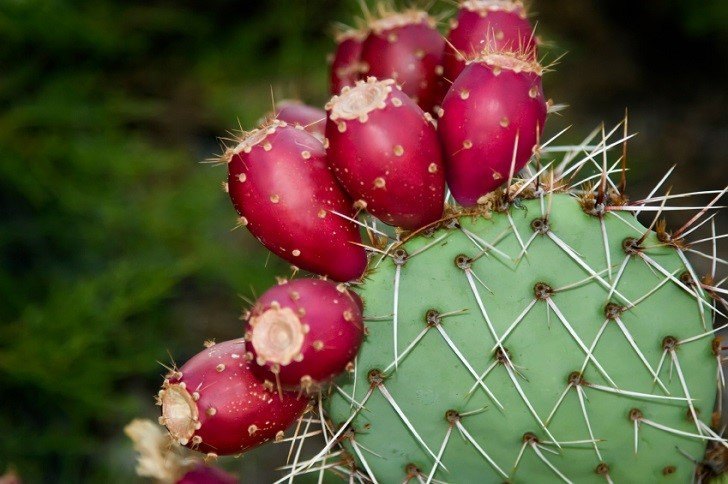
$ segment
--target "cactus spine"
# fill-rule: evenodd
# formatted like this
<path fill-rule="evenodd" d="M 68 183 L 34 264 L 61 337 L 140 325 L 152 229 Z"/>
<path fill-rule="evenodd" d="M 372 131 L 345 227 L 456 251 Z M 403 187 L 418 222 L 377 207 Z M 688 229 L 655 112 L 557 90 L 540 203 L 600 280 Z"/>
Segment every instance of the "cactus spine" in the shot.
<path fill-rule="evenodd" d="M 272 439 L 298 447 L 279 482 L 316 472 L 320 483 L 327 469 L 352 482 L 643 482 L 720 476 L 728 447 L 711 412 L 724 384 L 715 316 L 728 307 L 715 273 L 718 264 L 715 223 L 710 237 L 687 242 L 686 237 L 712 219 L 707 214 L 728 190 L 697 193 L 716 195 L 675 232 L 667 231 L 662 211 L 684 209 L 667 202 L 691 194 L 655 196 L 665 176 L 646 199 L 630 202 L 626 192 L 628 120 L 597 141 L 597 129 L 580 145 L 552 146 L 559 135 L 542 142 L 546 112 L 557 110 L 543 95 L 536 44 L 521 3 L 508 0 L 461 1 L 461 17 L 452 28 L 485 48 L 466 51 L 467 64 L 442 99 L 442 55 L 450 52 L 426 12 L 393 13 L 385 9 L 362 30 L 341 38 L 332 73 L 333 98 L 326 107 L 325 139 L 320 143 L 321 123 L 310 133 L 321 112 L 298 106 L 244 135 L 220 159 L 228 164 L 228 192 L 244 226 L 275 254 L 299 267 L 343 284 L 311 279 L 285 282 L 265 293 L 248 314 L 247 337 L 205 351 L 168 376 L 159 395 L 163 422 L 177 442 L 211 454 L 235 454 Z M 701 279 L 686 257 L 689 251 L 710 260 L 711 272 Z M 322 446 L 311 458 L 301 452 L 308 436 L 324 434 Z M 621 159 L 610 166 L 607 152 L 624 145 Z M 286 437 L 283 428 L 298 419 L 293 435 Z M 711 254 L 693 247 L 711 241 Z M 612 138 L 621 126 L 625 135 Z"/>
<path fill-rule="evenodd" d="M 706 441 L 716 437 L 709 429 L 715 394 L 716 359 L 712 351 L 712 335 L 703 324 L 699 304 L 710 322 L 707 302 L 676 282 L 687 269 L 673 247 L 666 247 L 631 215 L 608 213 L 599 218 L 585 213 L 578 198 L 562 192 L 497 211 L 464 212 L 425 234 L 411 238 L 370 274 L 361 291 L 368 317 L 391 315 L 386 322 L 370 322 L 355 371 L 328 402 L 333 422 L 350 424 L 356 443 L 377 453 L 359 456 L 357 467 L 371 470 L 380 482 L 401 482 L 416 468 L 425 481 L 434 478 L 451 482 L 560 482 L 602 482 L 607 475 L 616 482 L 657 482 L 670 473 L 687 482 L 693 467 L 677 450 L 700 457 Z M 351 440 L 344 445 L 356 456 Z M 647 234 L 636 249 L 630 245 Z"/>

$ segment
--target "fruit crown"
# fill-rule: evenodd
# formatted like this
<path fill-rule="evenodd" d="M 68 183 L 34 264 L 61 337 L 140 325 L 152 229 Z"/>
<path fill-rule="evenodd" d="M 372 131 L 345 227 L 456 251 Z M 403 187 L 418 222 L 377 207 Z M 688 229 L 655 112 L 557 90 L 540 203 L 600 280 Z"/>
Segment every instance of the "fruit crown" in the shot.
<path fill-rule="evenodd" d="M 347 25 L 335 25 L 333 29 L 333 34 L 335 42 L 338 44 L 351 39 L 359 41 L 363 41 L 367 36 L 369 32 L 368 28 L 363 20 L 357 19 L 355 28 Z"/>
<path fill-rule="evenodd" d="M 351 120 L 356 119 L 360 119 L 376 109 L 384 109 L 386 105 L 385 101 L 392 91 L 396 81 L 390 79 L 382 80 L 378 80 L 374 77 L 370 77 L 365 81 L 357 81 L 354 87 L 344 87 L 339 95 L 334 96 L 326 105 L 325 109 L 330 112 L 330 119 L 334 121 L 338 119 Z"/>
<path fill-rule="evenodd" d="M 519 73 L 520 72 L 533 73 L 539 76 L 543 75 L 545 69 L 535 57 L 535 50 L 523 47 L 510 50 L 496 49 L 487 47 L 481 51 L 469 56 L 461 53 L 460 54 L 465 60 L 466 64 L 479 63 L 495 68 L 509 70 Z"/>
<path fill-rule="evenodd" d="M 288 126 L 286 122 L 276 119 L 272 117 L 268 117 L 263 120 L 259 127 L 250 131 L 241 131 L 239 135 L 232 138 L 225 139 L 224 141 L 231 141 L 235 144 L 231 146 L 227 146 L 223 153 L 217 161 L 224 163 L 229 163 L 234 156 L 242 152 L 249 154 L 253 147 L 260 144 L 269 136 L 275 133 L 277 129 Z"/>
<path fill-rule="evenodd" d="M 465 0 L 460 3 L 461 8 L 477 13 L 485 13 L 493 11 L 497 11 L 518 12 L 519 16 L 524 17 L 526 16 L 526 9 L 521 1 L 507 0 Z"/>
<path fill-rule="evenodd" d="M 369 29 L 376 34 L 380 34 L 385 31 L 403 27 L 409 25 L 425 23 L 434 28 L 437 24 L 436 20 L 425 11 L 416 9 L 409 9 L 402 11 L 397 11 L 383 3 L 379 3 L 376 8 L 375 13 L 368 15 L 367 22 Z"/>

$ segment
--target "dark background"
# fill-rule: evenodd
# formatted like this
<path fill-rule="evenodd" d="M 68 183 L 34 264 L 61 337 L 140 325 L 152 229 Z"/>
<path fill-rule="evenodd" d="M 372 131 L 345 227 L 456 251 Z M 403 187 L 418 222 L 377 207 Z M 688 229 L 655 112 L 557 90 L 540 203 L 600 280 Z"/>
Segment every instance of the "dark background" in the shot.
<path fill-rule="evenodd" d="M 199 163 L 221 149 L 216 138 L 240 125 L 250 128 L 270 107 L 271 85 L 277 98 L 298 97 L 321 106 L 327 98 L 325 57 L 332 47 L 330 24 L 336 20 L 350 22 L 357 9 L 354 0 L 304 0 L 250 1 L 0 0 L 0 472 L 13 465 L 28 482 L 128 482 L 133 474 L 133 453 L 121 430 L 135 416 L 157 417 L 152 398 L 171 353 L 181 362 L 199 350 L 204 339 L 239 337 L 242 298 L 263 292 L 287 266 L 271 257 L 243 230 L 232 231 L 236 216 L 220 187 L 226 169 Z M 719 189 L 726 181 L 728 26 L 728 2 L 721 0 L 539 0 L 532 8 L 539 20 L 538 32 L 552 44 L 547 60 L 569 52 L 546 78 L 547 96 L 572 107 L 550 120 L 549 132 L 574 123 L 564 142 L 577 141 L 602 121 L 617 123 L 628 105 L 632 130 L 641 132 L 630 149 L 631 193 L 644 196 L 670 165 L 679 162 L 674 190 Z M 226 464 L 252 482 L 264 481 L 264 472 L 281 462 L 267 448 Z M 454 10 L 452 4 L 441 0 L 434 11 Z"/>

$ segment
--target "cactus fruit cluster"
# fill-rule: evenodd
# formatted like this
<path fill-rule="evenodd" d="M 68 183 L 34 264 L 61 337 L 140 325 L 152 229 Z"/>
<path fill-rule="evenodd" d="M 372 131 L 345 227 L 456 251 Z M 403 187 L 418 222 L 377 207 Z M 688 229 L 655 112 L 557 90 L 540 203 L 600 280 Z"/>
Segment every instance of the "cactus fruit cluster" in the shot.
<path fill-rule="evenodd" d="M 280 483 L 306 475 L 338 477 L 349 482 L 646 482 L 704 480 L 722 475 L 728 447 L 720 428 L 723 347 L 717 332 L 728 308 L 717 274 L 717 250 L 714 211 L 726 191 L 657 195 L 667 176 L 643 200 L 633 200 L 627 195 L 627 119 L 609 132 L 602 126 L 577 145 L 557 146 L 560 134 L 544 136 L 547 114 L 554 108 L 544 95 L 538 41 L 522 3 L 514 0 L 463 0 L 444 37 L 427 11 L 365 8 L 359 27 L 339 34 L 331 68 L 331 98 L 324 109 L 287 103 L 229 147 L 220 158 L 228 168 L 227 191 L 243 225 L 270 251 L 313 276 L 280 281 L 244 312 L 240 339 L 210 345 L 182 366 L 171 368 L 158 395 L 162 422 L 175 442 L 211 456 L 236 455 L 270 440 L 291 444 Z M 662 215 L 673 210 L 694 210 L 682 227 L 668 231 Z M 710 196 L 711 202 L 698 208 L 673 205 L 691 195 Z M 707 276 L 691 265 L 688 254 L 708 261 Z M 713 228 L 711 237 L 695 238 L 700 229 Z"/>

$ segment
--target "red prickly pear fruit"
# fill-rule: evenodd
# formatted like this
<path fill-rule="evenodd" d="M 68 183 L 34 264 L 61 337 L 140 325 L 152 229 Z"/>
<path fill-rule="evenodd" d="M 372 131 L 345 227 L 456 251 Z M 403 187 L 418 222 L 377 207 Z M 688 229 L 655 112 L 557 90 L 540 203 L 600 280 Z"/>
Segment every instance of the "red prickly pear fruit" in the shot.
<path fill-rule="evenodd" d="M 337 177 L 348 193 L 370 212 L 385 223 L 409 229 L 417 229 L 439 219 L 442 215 L 444 194 L 444 173 L 441 150 L 431 116 L 423 111 L 390 80 L 379 81 L 370 77 L 367 81 L 359 81 L 354 88 L 344 88 L 339 96 L 334 96 L 326 106 L 329 115 L 326 127 L 329 163 Z"/>
<path fill-rule="evenodd" d="M 317 107 L 307 105 L 299 101 L 293 100 L 284 100 L 277 103 L 277 112 L 275 118 L 295 127 L 301 126 L 302 127 L 323 143 L 325 134 L 325 124 L 326 114 L 324 110 Z"/>
<path fill-rule="evenodd" d="M 234 476 L 219 468 L 209 466 L 202 464 L 198 464 L 178 480 L 176 484 L 238 484 L 239 480 Z"/>
<path fill-rule="evenodd" d="M 356 279 L 363 273 L 367 262 L 366 253 L 360 245 L 361 239 L 358 228 L 354 223 L 331 212 L 353 217 L 352 201 L 344 194 L 327 165 L 325 149 L 321 143 L 305 130 L 292 127 L 281 121 L 273 120 L 243 137 L 235 148 L 229 149 L 224 157 L 228 162 L 228 191 L 234 206 L 240 216 L 240 222 L 272 252 L 298 267 L 340 281 Z"/>
<path fill-rule="evenodd" d="M 330 81 L 330 90 L 331 94 L 338 94 L 344 86 L 353 86 L 360 76 L 361 70 L 361 65 L 360 61 L 363 42 L 367 35 L 366 30 L 354 29 L 349 29 L 336 34 L 336 49 L 331 62 Z"/>
<path fill-rule="evenodd" d="M 338 285 L 327 280 L 299 279 L 284 282 L 270 289 L 257 301 L 250 314 L 246 336 L 251 351 L 260 377 L 273 381 L 288 389 L 302 389 L 310 392 L 318 388 L 320 384 L 343 372 L 356 355 L 364 334 L 362 315 L 358 297 L 342 284 Z"/>
<path fill-rule="evenodd" d="M 547 111 L 542 85 L 542 67 L 529 57 L 503 52 L 484 55 L 472 61 L 457 79 L 444 99 L 438 129 L 444 152 L 448 184 L 455 199 L 463 206 L 475 205 L 480 197 L 492 191 L 507 180 L 512 170 L 514 174 L 524 167 L 532 155 L 545 122 Z"/>
<path fill-rule="evenodd" d="M 302 415 L 309 401 L 292 393 L 274 394 L 256 377 L 251 368 L 253 364 L 246 352 L 246 344 L 244 338 L 211 345 L 193 357 L 179 369 L 168 374 L 159 393 L 158 401 L 162 408 L 160 422 L 166 426 L 173 438 L 181 444 L 201 452 L 219 455 L 237 454 L 275 438 Z"/>
<path fill-rule="evenodd" d="M 435 20 L 424 11 L 408 10 L 409 11 L 384 14 L 381 18 L 371 21 L 369 25 L 371 32 L 364 42 L 361 55 L 362 71 L 362 79 L 371 76 L 381 79 L 393 78 L 411 98 L 424 110 L 430 113 L 440 102 L 446 89 L 442 76 L 443 72 L 442 61 L 444 46 L 444 39 L 437 29 Z"/>
<path fill-rule="evenodd" d="M 467 0 L 462 2 L 456 18 L 451 21 L 451 27 L 443 61 L 445 79 L 455 81 L 466 65 L 466 59 L 485 51 L 508 51 L 529 52 L 536 60 L 537 50 L 533 29 L 528 20 L 526 10 L 520 1 L 506 0 Z"/>

